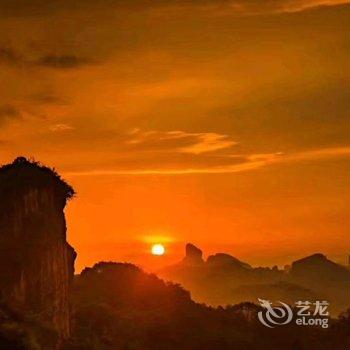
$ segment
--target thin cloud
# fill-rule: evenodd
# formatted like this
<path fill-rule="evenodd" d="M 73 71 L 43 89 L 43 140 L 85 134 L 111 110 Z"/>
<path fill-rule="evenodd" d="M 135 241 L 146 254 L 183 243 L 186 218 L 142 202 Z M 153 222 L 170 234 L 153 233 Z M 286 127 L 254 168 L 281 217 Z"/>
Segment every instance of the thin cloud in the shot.
<path fill-rule="evenodd" d="M 245 161 L 237 164 L 198 168 L 173 168 L 163 169 L 159 168 L 155 169 L 136 169 L 131 170 L 105 169 L 99 169 L 83 171 L 66 172 L 65 176 L 90 176 L 113 175 L 175 175 L 198 174 L 222 174 L 242 172 L 254 170 L 270 165 L 303 161 L 318 161 L 324 159 L 335 158 L 350 157 L 350 147 L 336 147 L 332 148 L 326 148 L 300 152 L 287 155 L 280 152 L 264 154 L 253 154 L 245 156 Z M 233 155 L 233 159 L 237 157 L 237 155 Z"/>
<path fill-rule="evenodd" d="M 234 141 L 227 135 L 215 133 L 191 133 L 183 131 L 148 131 L 144 132 L 138 129 L 134 129 L 128 134 L 132 137 L 126 142 L 130 145 L 145 150 L 154 150 L 154 149 L 171 152 L 187 153 L 197 155 L 209 152 L 213 152 L 230 148 L 238 143 Z"/>
<path fill-rule="evenodd" d="M 325 6 L 335 6 L 340 5 L 349 4 L 350 2 L 349 0 L 279 0 L 265 1 L 257 0 L 253 1 L 239 0 L 234 0 L 230 1 L 227 1 L 225 7 L 221 6 L 221 10 L 225 10 L 230 9 L 230 13 L 253 14 L 267 14 L 291 12 L 298 12 L 318 7 Z"/>
<path fill-rule="evenodd" d="M 230 139 L 227 135 L 223 135 L 215 133 L 201 133 L 197 134 L 191 134 L 196 137 L 198 141 L 194 144 L 181 149 L 179 150 L 186 153 L 199 154 L 208 152 L 212 152 L 220 150 L 230 148 L 238 143 Z"/>
<path fill-rule="evenodd" d="M 283 159 L 282 157 L 279 161 L 287 161 L 292 162 L 292 161 L 315 160 L 320 160 L 329 158 L 346 157 L 350 156 L 350 147 L 345 146 L 347 147 L 342 147 L 326 148 L 318 149 L 307 151 L 297 153 L 287 156 Z"/>
<path fill-rule="evenodd" d="M 74 55 L 47 55 L 42 57 L 37 61 L 38 66 L 39 65 L 45 67 L 53 68 L 58 69 L 71 69 L 78 68 L 85 65 L 92 63 L 90 61 L 85 58 L 76 56 Z"/>
<path fill-rule="evenodd" d="M 301 0 L 297 1 L 285 1 L 286 4 L 284 5 L 283 10 L 286 12 L 296 12 L 315 7 L 324 6 L 334 6 L 346 4 L 349 4 L 350 2 L 349 0 Z"/>
<path fill-rule="evenodd" d="M 70 131 L 75 129 L 74 127 L 68 124 L 63 124 L 63 123 L 61 124 L 57 124 L 50 126 L 50 131 L 55 132 L 59 132 Z"/>
<path fill-rule="evenodd" d="M 240 172 L 255 169 L 265 165 L 259 162 L 254 163 L 245 163 L 238 165 L 229 166 L 213 168 L 191 168 L 177 169 L 173 168 L 165 169 L 151 169 L 129 170 L 94 170 L 88 171 L 66 172 L 63 174 L 66 176 L 83 176 L 118 175 L 179 175 L 202 174 L 219 174 Z"/>
<path fill-rule="evenodd" d="M 214 0 L 210 1 L 206 0 L 194 0 L 190 1 L 186 0 L 157 0 L 153 1 L 141 0 L 135 0 L 131 1 L 119 0 L 109 1 L 105 0 L 97 1 L 89 0 L 69 2 L 60 1 L 32 0 L 30 6 L 26 0 L 2 0 L 0 3 L 0 10 L 1 16 L 19 16 L 40 17 L 47 16 L 53 13 L 88 11 L 104 10 L 109 11 L 112 9 L 134 11 L 142 9 L 147 10 L 169 10 L 173 9 L 198 10 L 214 14 L 218 11 L 240 14 L 272 13 L 285 12 L 293 12 L 302 11 L 306 9 L 321 6 L 334 6 L 344 4 L 348 4 L 350 0 L 249 0 Z"/>
<path fill-rule="evenodd" d="M 86 58 L 71 54 L 61 54 L 63 55 L 49 54 L 39 55 L 38 59 L 33 59 L 28 57 L 17 50 L 9 47 L 0 47 L 0 64 L 13 65 L 20 65 L 26 67 L 39 66 L 56 69 L 72 69 L 79 68 L 83 66 L 88 65 L 93 63 L 92 61 Z"/>

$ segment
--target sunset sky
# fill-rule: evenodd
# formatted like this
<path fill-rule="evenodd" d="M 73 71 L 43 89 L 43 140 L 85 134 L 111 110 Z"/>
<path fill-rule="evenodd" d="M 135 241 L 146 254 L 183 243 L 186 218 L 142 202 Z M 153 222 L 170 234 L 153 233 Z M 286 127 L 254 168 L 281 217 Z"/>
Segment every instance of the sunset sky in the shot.
<path fill-rule="evenodd" d="M 219 251 L 232 254 L 255 265 L 282 265 L 310 253 L 321 252 L 344 264 L 350 251 L 349 179 L 350 163 L 350 6 L 346 0 L 128 0 L 55 0 L 0 0 L 0 162 L 5 163 L 20 155 L 31 157 L 57 169 L 76 189 L 78 195 L 67 206 L 68 239 L 78 252 L 77 269 L 101 260 L 133 261 L 149 269 L 156 269 L 182 258 L 185 242 L 191 242 L 202 248 L 206 255 Z M 150 248 L 153 243 L 163 243 L 167 249 L 164 256 L 151 257 Z"/>

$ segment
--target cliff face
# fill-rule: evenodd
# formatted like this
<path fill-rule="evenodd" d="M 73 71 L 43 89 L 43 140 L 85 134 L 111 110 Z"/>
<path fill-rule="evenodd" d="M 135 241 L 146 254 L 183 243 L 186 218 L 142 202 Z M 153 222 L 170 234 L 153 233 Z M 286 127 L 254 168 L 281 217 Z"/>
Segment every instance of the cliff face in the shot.
<path fill-rule="evenodd" d="M 49 169 L 21 158 L 17 160 L 11 165 L 0 168 L 0 294 L 2 301 L 56 331 L 60 340 L 67 339 L 70 334 L 70 311 L 68 296 L 74 273 L 75 250 L 66 242 L 66 225 L 64 211 L 66 200 L 74 194 L 73 189 L 60 179 L 58 175 Z"/>
<path fill-rule="evenodd" d="M 201 250 L 192 244 L 191 243 L 187 243 L 185 248 L 186 252 L 185 258 L 183 260 L 184 263 L 190 265 L 200 265 L 204 263 L 203 256 L 203 254 Z"/>

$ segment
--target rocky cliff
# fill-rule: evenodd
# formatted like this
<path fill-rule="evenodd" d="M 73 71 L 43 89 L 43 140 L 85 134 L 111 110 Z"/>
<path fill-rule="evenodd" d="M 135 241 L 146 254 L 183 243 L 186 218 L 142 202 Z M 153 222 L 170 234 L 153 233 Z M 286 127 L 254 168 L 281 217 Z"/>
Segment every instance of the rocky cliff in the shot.
<path fill-rule="evenodd" d="M 191 243 L 187 243 L 186 246 L 185 250 L 186 252 L 185 258 L 183 259 L 183 263 L 190 265 L 199 265 L 203 263 L 204 263 L 203 256 L 203 254 L 201 250 L 192 244 Z"/>
<path fill-rule="evenodd" d="M 66 226 L 64 210 L 67 200 L 74 196 L 74 190 L 59 177 L 53 170 L 22 158 L 17 158 L 13 163 L 0 168 L 0 292 L 1 302 L 30 317 L 56 332 L 58 337 L 58 343 L 70 336 L 70 310 L 68 297 L 70 285 L 74 274 L 74 262 L 76 254 L 73 248 L 66 242 Z"/>

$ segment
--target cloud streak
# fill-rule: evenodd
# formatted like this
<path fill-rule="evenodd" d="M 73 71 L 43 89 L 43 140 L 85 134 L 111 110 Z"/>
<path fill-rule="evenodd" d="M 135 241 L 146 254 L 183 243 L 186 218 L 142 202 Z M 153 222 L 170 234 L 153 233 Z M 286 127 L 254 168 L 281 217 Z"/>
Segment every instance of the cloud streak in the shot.
<path fill-rule="evenodd" d="M 16 50 L 10 47 L 0 47 L 0 64 L 11 65 L 13 66 L 20 65 L 23 67 L 33 67 L 38 66 L 55 69 L 74 69 L 79 68 L 83 66 L 92 64 L 93 62 L 87 58 L 71 54 L 43 54 L 39 55 L 39 57 L 35 59 L 27 57 Z"/>
<path fill-rule="evenodd" d="M 227 1 L 227 8 L 234 12 L 244 14 L 255 14 L 274 13 L 297 12 L 317 7 L 324 6 L 335 6 L 340 5 L 349 4 L 350 2 L 349 0 L 283 0 L 261 1 L 258 0 L 254 1 L 237 0 Z"/>
<path fill-rule="evenodd" d="M 152 131 L 144 132 L 138 129 L 135 129 L 130 132 L 131 137 L 127 142 L 127 143 L 143 150 L 148 150 L 157 149 L 163 151 L 170 151 L 182 153 L 187 153 L 197 155 L 209 152 L 213 152 L 230 148 L 238 143 L 229 138 L 229 136 L 216 133 L 191 133 L 183 131 Z"/>
<path fill-rule="evenodd" d="M 349 0 L 298 0 L 294 1 L 280 1 L 285 3 L 284 7 L 283 5 L 283 10 L 286 12 L 296 12 L 315 7 L 324 6 L 334 6 L 338 5 L 349 4 L 350 2 Z"/>
<path fill-rule="evenodd" d="M 36 63 L 41 66 L 50 68 L 59 69 L 69 69 L 80 68 L 80 67 L 91 63 L 90 61 L 85 58 L 80 57 L 73 55 L 48 55 L 41 57 Z"/>
<path fill-rule="evenodd" d="M 31 0 L 30 6 L 26 0 L 4 0 L 0 2 L 0 13 L 4 16 L 26 16 L 31 17 L 38 16 L 40 17 L 49 15 L 53 13 L 66 12 L 72 13 L 86 10 L 93 11 L 104 9 L 108 11 L 115 9 L 130 11 L 145 10 L 193 9 L 210 12 L 215 15 L 212 11 L 216 9 L 228 13 L 246 14 L 265 13 L 288 12 L 295 12 L 319 6 L 332 6 L 350 3 L 349 0 L 249 0 L 214 0 L 210 1 L 206 0 L 189 0 L 157 0 L 153 1 L 141 0 L 134 0 L 127 2 L 123 0 L 113 0 L 115 1 L 102 0 L 97 2 L 92 0 L 78 0 L 73 2 L 69 2 L 50 0 Z"/>
<path fill-rule="evenodd" d="M 238 163 L 219 166 L 215 166 L 198 168 L 193 167 L 165 168 L 141 169 L 133 169 L 129 170 L 125 169 L 98 169 L 83 171 L 66 172 L 65 176 L 90 176 L 113 175 L 177 175 L 200 174 L 225 174 L 242 172 L 254 170 L 267 166 L 277 164 L 284 164 L 305 161 L 317 161 L 335 158 L 339 158 L 350 157 L 350 147 L 335 147 L 333 148 L 324 148 L 312 150 L 297 152 L 289 154 L 284 154 L 280 152 L 264 154 L 254 154 L 243 156 L 244 161 Z M 231 155 L 229 156 L 236 159 L 242 158 L 242 155 Z"/>

